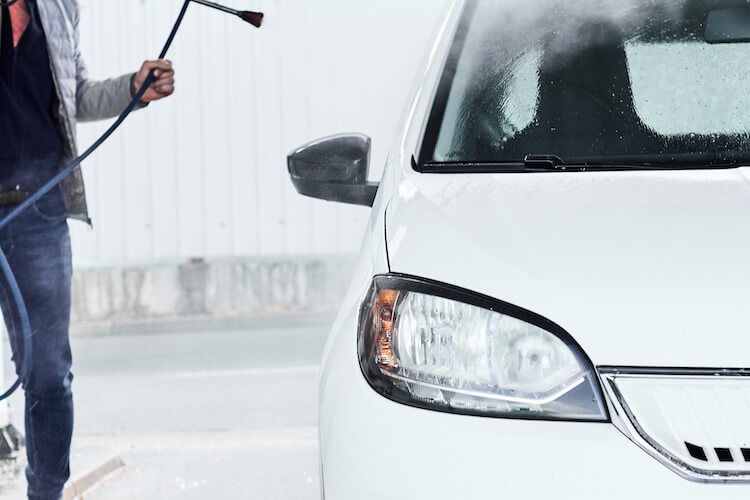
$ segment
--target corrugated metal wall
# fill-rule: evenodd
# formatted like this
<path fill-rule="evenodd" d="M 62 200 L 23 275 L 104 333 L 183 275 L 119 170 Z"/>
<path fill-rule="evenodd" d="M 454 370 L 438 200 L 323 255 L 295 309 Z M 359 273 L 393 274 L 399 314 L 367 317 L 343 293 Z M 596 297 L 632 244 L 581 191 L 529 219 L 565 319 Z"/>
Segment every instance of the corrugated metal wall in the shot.
<path fill-rule="evenodd" d="M 76 265 L 135 265 L 203 257 L 212 258 L 263 255 L 312 255 L 356 253 L 369 210 L 311 200 L 296 195 L 287 178 L 284 155 L 300 143 L 334 132 L 357 131 L 373 136 L 373 177 L 378 177 L 414 78 L 443 2 L 434 0 L 226 0 L 239 8 L 265 11 L 267 24 L 257 31 L 238 20 L 193 4 L 170 54 L 177 71 L 177 92 L 172 98 L 137 113 L 109 143 L 84 167 L 94 231 L 77 222 L 72 225 Z M 181 5 L 181 0 L 82 0 L 82 49 L 92 77 L 101 78 L 135 70 L 143 59 L 157 54 Z M 80 145 L 88 145 L 108 123 L 80 125 Z"/>

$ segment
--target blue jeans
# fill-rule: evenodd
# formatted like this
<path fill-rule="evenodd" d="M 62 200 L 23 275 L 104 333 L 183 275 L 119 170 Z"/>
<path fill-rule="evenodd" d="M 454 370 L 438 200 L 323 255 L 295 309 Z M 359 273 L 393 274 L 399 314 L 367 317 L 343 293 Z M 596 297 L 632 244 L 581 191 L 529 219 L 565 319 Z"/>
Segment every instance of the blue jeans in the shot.
<path fill-rule="evenodd" d="M 61 192 L 56 188 L 42 198 L 0 232 L 0 246 L 7 256 L 28 310 L 32 333 L 32 362 L 23 387 L 25 394 L 25 428 L 28 463 L 26 474 L 28 482 L 28 498 L 34 500 L 59 500 L 69 475 L 70 446 L 73 427 L 72 375 L 71 371 L 72 359 L 69 338 L 72 269 L 70 239 Z M 9 333 L 15 367 L 19 371 L 24 349 L 19 317 L 5 278 L 0 276 L 0 303 Z M 12 207 L 0 206 L 0 218 L 4 217 Z"/>

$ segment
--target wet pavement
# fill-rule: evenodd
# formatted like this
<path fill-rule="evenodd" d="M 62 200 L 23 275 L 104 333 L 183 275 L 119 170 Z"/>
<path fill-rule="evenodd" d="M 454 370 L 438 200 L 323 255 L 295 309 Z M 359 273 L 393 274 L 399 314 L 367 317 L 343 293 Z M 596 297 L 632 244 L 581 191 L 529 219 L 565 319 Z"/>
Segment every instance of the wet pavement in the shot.
<path fill-rule="evenodd" d="M 76 426 L 74 442 L 77 450 L 108 450 L 117 452 L 127 465 L 104 479 L 84 495 L 88 500 L 161 499 L 311 499 L 319 499 L 317 443 L 317 382 L 320 357 L 331 318 L 297 318 L 291 322 L 283 318 L 239 330 L 160 333 L 74 336 Z M 0 499 L 24 498 L 19 489 L 1 494 Z M 20 414 L 21 404 L 16 396 L 13 413 Z M 74 459 L 72 474 L 77 473 Z"/>

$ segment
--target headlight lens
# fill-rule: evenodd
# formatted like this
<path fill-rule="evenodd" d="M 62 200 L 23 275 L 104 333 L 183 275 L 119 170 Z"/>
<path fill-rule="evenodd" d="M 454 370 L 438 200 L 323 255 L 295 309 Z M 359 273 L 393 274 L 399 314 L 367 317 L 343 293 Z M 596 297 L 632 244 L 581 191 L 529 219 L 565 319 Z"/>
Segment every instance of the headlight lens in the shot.
<path fill-rule="evenodd" d="M 597 380 L 589 363 L 576 344 L 562 329 L 545 319 L 510 305 L 448 286 L 428 283 L 417 279 L 389 275 L 376 277 L 362 311 L 359 342 L 360 362 L 363 372 L 372 386 L 383 395 L 403 403 L 451 412 L 507 417 L 604 421 L 608 419 Z"/>

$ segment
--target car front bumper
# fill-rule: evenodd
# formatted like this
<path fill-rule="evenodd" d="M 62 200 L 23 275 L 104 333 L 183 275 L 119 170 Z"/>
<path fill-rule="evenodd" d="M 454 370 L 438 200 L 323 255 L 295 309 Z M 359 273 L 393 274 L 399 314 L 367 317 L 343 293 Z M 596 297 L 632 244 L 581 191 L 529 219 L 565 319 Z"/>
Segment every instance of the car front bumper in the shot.
<path fill-rule="evenodd" d="M 455 415 L 405 406 L 386 399 L 370 388 L 360 371 L 356 354 L 356 319 L 354 311 L 340 325 L 342 329 L 334 338 L 322 372 L 320 411 L 320 427 L 322 478 L 325 500 L 468 499 L 476 500 L 510 498 L 600 499 L 667 498 L 714 500 L 750 498 L 750 484 L 715 484 L 695 482 L 684 479 L 635 444 L 611 423 L 587 423 L 519 420 Z"/>

